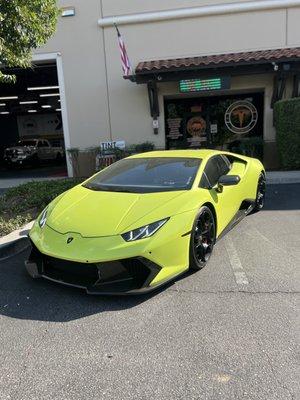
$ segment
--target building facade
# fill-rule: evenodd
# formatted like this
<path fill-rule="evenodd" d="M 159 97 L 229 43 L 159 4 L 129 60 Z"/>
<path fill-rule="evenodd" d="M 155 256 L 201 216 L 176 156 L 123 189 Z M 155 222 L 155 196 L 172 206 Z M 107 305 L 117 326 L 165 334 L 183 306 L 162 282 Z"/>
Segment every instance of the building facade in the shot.
<path fill-rule="evenodd" d="M 60 0 L 59 5 L 69 17 L 60 17 L 56 33 L 46 46 L 35 51 L 33 59 L 35 63 L 53 59 L 57 60 L 66 148 L 85 149 L 96 146 L 105 141 L 124 140 L 128 145 L 151 141 L 158 148 L 177 148 L 209 146 L 219 147 L 224 146 L 234 151 L 251 146 L 256 149 L 253 154 L 262 158 L 268 168 L 276 168 L 278 164 L 276 153 L 276 137 L 273 118 L 273 104 L 278 99 L 299 96 L 300 28 L 300 1 L 263 0 L 259 1 L 217 0 L 188 0 L 184 2 L 177 0 L 88 0 Z M 113 23 L 117 23 L 125 42 L 133 68 L 132 76 L 125 80 L 122 73 L 116 31 Z M 71 165 L 68 174 L 72 174 Z"/>

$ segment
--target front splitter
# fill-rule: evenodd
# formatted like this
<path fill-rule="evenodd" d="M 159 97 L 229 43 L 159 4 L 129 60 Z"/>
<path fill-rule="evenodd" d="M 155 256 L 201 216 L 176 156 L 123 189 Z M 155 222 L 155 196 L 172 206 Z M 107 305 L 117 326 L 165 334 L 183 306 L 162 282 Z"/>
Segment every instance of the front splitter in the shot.
<path fill-rule="evenodd" d="M 180 273 L 176 275 L 164 280 L 157 285 L 144 287 L 137 289 L 130 289 L 130 284 L 129 280 L 121 280 L 95 286 L 84 286 L 79 284 L 75 284 L 52 278 L 44 274 L 39 273 L 38 266 L 37 264 L 29 261 L 25 261 L 26 270 L 31 277 L 35 279 L 42 278 L 65 286 L 72 287 L 80 289 L 85 290 L 87 294 L 93 295 L 112 296 L 141 295 L 150 293 L 156 290 L 173 281 L 177 278 L 185 273 L 186 271 Z"/>

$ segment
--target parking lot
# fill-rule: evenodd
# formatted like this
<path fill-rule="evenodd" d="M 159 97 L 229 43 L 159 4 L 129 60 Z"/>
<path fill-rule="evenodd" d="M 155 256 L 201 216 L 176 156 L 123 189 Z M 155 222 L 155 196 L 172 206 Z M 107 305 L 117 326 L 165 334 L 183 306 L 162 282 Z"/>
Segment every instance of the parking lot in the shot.
<path fill-rule="evenodd" d="M 261 212 L 247 217 L 217 244 L 210 262 L 201 272 L 186 274 L 183 278 L 153 294 L 142 297 L 91 297 L 80 291 L 41 280 L 33 280 L 27 276 L 23 265 L 27 254 L 23 253 L 0 264 L 0 399 L 24 400 L 45 399 L 113 399 L 224 400 L 228 399 L 277 400 L 300 399 L 299 340 L 300 325 L 299 308 L 300 270 L 300 184 L 269 185 L 266 208 Z"/>

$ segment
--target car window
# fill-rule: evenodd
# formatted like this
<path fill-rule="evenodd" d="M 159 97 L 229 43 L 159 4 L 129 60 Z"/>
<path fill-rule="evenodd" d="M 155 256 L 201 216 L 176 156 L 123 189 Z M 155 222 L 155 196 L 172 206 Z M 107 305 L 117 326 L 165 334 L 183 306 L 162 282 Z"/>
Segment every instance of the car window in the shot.
<path fill-rule="evenodd" d="M 175 190 L 188 190 L 191 188 L 198 170 L 201 163 L 201 159 L 195 158 L 171 157 L 158 157 L 148 158 L 140 158 L 124 159 L 115 163 L 90 179 L 84 186 L 93 190 L 118 191 L 126 191 L 139 193 L 160 192 Z"/>
<path fill-rule="evenodd" d="M 38 144 L 37 148 L 38 147 L 44 147 L 44 145 L 42 141 L 39 141 Z"/>
<path fill-rule="evenodd" d="M 49 147 L 49 143 L 47 141 L 43 141 L 44 148 L 45 147 Z"/>
<path fill-rule="evenodd" d="M 216 185 L 219 179 L 222 175 L 226 175 L 230 170 L 230 163 L 226 156 L 220 155 L 217 156 L 214 156 L 208 160 L 207 164 L 206 164 L 200 183 L 200 187 L 205 188 L 210 188 Z"/>
<path fill-rule="evenodd" d="M 226 156 L 222 155 L 220 156 L 218 156 L 217 159 L 219 171 L 220 176 L 225 175 L 230 171 L 231 167 L 230 163 Z"/>
<path fill-rule="evenodd" d="M 22 140 L 18 142 L 17 145 L 20 146 L 36 146 L 36 141 L 34 140 Z"/>

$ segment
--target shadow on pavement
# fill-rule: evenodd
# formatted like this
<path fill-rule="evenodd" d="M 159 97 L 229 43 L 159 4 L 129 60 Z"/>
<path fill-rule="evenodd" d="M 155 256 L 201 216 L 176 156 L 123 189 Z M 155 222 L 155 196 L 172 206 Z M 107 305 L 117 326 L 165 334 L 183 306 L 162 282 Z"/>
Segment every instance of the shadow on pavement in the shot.
<path fill-rule="evenodd" d="M 0 263 L 0 313 L 12 318 L 44 321 L 65 322 L 74 320 L 91 315 L 109 311 L 119 311 L 137 306 L 162 292 L 166 288 L 163 288 L 149 294 L 138 296 L 98 296 L 88 295 L 82 290 L 61 285 L 42 279 L 33 280 L 27 273 L 25 269 L 24 262 L 30 252 L 27 250 L 22 253 Z"/>
<path fill-rule="evenodd" d="M 28 276 L 24 266 L 24 262 L 30 252 L 27 250 L 22 253 L 0 263 L 0 313 L 12 318 L 42 321 L 67 322 L 95 314 L 111 311 L 118 311 L 136 307 L 145 302 L 150 300 L 154 297 L 159 295 L 172 285 L 172 283 L 148 295 L 134 296 L 89 296 L 83 290 L 71 288 L 50 282 L 42 279 L 34 280 Z M 300 184 L 289 184 L 285 185 L 269 185 L 267 189 L 267 198 L 265 210 L 296 210 L 300 209 Z M 180 279 L 185 279 L 185 275 Z"/>

